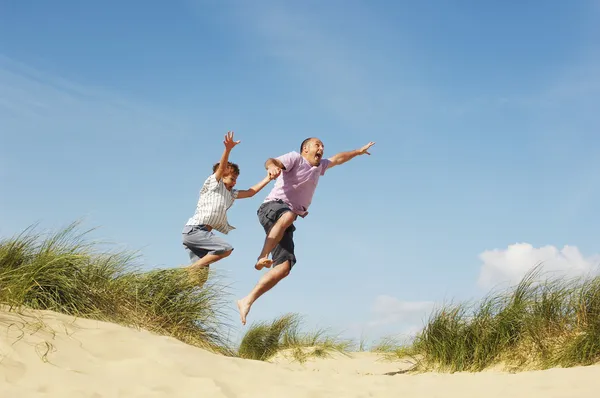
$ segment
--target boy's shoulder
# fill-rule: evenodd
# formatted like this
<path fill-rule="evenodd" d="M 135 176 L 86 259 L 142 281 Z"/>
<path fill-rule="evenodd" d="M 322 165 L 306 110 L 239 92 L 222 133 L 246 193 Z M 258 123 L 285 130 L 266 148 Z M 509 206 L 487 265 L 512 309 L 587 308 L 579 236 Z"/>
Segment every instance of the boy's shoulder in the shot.
<path fill-rule="evenodd" d="M 206 178 L 203 184 L 202 188 L 203 192 L 205 190 L 213 190 L 218 187 L 221 182 L 222 184 L 222 180 L 218 181 L 217 181 L 215 173 L 213 173 Z"/>

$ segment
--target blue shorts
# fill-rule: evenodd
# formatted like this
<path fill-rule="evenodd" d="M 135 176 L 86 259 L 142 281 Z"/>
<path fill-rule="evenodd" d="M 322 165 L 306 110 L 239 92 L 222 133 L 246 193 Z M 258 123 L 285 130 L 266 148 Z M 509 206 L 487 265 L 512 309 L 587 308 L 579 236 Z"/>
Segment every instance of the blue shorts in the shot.
<path fill-rule="evenodd" d="M 186 225 L 182 232 L 183 247 L 189 252 L 191 262 L 194 263 L 208 254 L 221 254 L 233 250 L 233 247 L 223 239 L 217 236 L 204 225 Z"/>

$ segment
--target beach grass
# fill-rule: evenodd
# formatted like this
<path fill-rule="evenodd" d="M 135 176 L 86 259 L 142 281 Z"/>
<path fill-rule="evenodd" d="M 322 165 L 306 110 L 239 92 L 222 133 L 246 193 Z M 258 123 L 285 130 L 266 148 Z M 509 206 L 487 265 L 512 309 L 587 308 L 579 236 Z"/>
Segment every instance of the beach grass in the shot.
<path fill-rule="evenodd" d="M 323 329 L 305 331 L 299 314 L 285 314 L 269 322 L 264 321 L 252 323 L 236 348 L 225 336 L 231 328 L 226 312 L 227 304 L 231 304 L 228 290 L 213 271 L 203 287 L 198 287 L 183 269 L 143 270 L 137 263 L 137 255 L 133 252 L 100 250 L 101 245 L 85 238 L 91 230 L 80 232 L 77 221 L 54 233 L 38 234 L 32 226 L 14 237 L 0 239 L 0 305 L 15 312 L 23 308 L 54 311 L 77 317 L 90 318 L 148 330 L 155 333 L 173 337 L 192 345 L 230 356 L 267 361 L 280 354 L 291 355 L 293 359 L 302 362 L 311 357 L 326 357 L 335 352 L 346 354 L 356 348 L 353 342 L 341 339 Z M 513 371 L 589 365 L 600 362 L 600 276 L 593 274 L 576 278 L 544 277 L 542 265 L 537 265 L 519 283 L 506 290 L 494 290 L 478 301 L 441 304 L 433 310 L 422 329 L 408 343 L 386 338 L 368 350 L 392 358 L 412 357 L 415 371 L 477 372 L 498 365 Z M 367 351 L 366 343 L 362 337 L 357 347 L 359 351 Z"/>
<path fill-rule="evenodd" d="M 240 358 L 268 361 L 278 354 L 284 354 L 299 362 L 304 362 L 311 357 L 317 357 L 322 358 L 327 357 L 336 352 L 338 353 L 347 354 L 353 344 L 351 341 L 337 338 L 325 329 L 317 329 L 313 331 L 302 331 L 302 319 L 298 314 L 290 313 L 278 317 L 270 322 L 261 321 L 251 324 L 241 341 L 237 353 Z"/>
<path fill-rule="evenodd" d="M 23 308 L 38 310 L 49 310 L 83 318 L 88 318 L 117 323 L 125 326 L 142 328 L 158 334 L 172 336 L 186 343 L 228 355 L 234 355 L 228 341 L 222 337 L 223 328 L 228 321 L 223 312 L 226 296 L 226 287 L 209 281 L 201 289 L 191 283 L 185 271 L 178 269 L 144 271 L 136 263 L 137 256 L 133 253 L 124 251 L 97 250 L 100 244 L 85 239 L 91 230 L 80 232 L 78 221 L 58 231 L 44 234 L 36 232 L 34 226 L 13 237 L 0 240 L 0 303 L 14 311 Z"/>
<path fill-rule="evenodd" d="M 418 364 L 415 370 L 435 370 L 451 372 L 464 371 L 476 372 L 497 365 L 512 371 L 588 365 L 600 362 L 600 276 L 594 275 L 567 279 L 561 276 L 542 278 L 542 264 L 535 267 L 516 285 L 504 291 L 493 291 L 477 302 L 452 303 L 442 305 L 433 311 L 422 330 L 418 333 L 410 346 L 396 348 L 398 356 L 412 356 Z M 387 352 L 393 352 L 394 348 L 386 347 Z"/>

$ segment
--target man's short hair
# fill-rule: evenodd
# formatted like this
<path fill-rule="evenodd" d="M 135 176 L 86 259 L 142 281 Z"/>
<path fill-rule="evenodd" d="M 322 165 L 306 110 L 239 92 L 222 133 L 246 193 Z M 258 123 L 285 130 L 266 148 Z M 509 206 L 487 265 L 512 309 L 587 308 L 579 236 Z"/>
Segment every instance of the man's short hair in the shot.
<path fill-rule="evenodd" d="M 238 175 L 240 174 L 239 166 L 237 164 L 230 162 L 228 162 L 226 170 L 231 173 Z M 213 173 L 215 173 L 218 168 L 220 164 L 220 162 L 219 162 L 213 165 Z"/>
<path fill-rule="evenodd" d="M 304 147 L 312 140 L 316 138 L 314 137 L 308 137 L 310 138 L 306 138 L 302 143 L 300 149 L 300 153 L 302 153 L 304 149 Z"/>

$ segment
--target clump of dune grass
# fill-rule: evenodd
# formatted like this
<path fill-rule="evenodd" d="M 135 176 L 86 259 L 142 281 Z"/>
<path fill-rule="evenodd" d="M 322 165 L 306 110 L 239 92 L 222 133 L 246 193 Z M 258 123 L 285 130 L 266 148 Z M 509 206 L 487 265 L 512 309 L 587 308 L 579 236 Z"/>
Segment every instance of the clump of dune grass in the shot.
<path fill-rule="evenodd" d="M 381 355 L 385 359 L 389 360 L 404 359 L 411 358 L 414 362 L 418 362 L 417 355 L 419 354 L 414 350 L 414 345 L 407 341 L 402 341 L 400 338 L 392 336 L 386 336 L 382 338 L 370 348 L 370 352 Z"/>
<path fill-rule="evenodd" d="M 351 346 L 351 342 L 329 335 L 325 329 L 320 329 L 310 332 L 302 331 L 301 317 L 297 314 L 285 314 L 269 322 L 262 321 L 252 324 L 244 336 L 238 348 L 237 355 L 242 358 L 267 361 L 279 353 L 286 352 L 290 353 L 293 359 L 300 362 L 304 362 L 311 357 L 327 357 L 335 352 L 346 354 Z"/>
<path fill-rule="evenodd" d="M 445 371 L 479 371 L 494 365 L 501 365 L 513 371 L 521 369 L 543 369 L 556 366 L 588 365 L 600 361 L 600 276 L 591 276 L 569 279 L 562 278 L 544 279 L 540 277 L 542 268 L 539 264 L 515 286 L 507 291 L 492 292 L 477 303 L 462 303 L 445 305 L 433 312 L 424 328 L 417 336 L 410 350 L 421 356 L 420 369 L 435 369 Z"/>
<path fill-rule="evenodd" d="M 144 329 L 163 335 L 171 336 L 189 344 L 227 354 L 231 354 L 228 344 L 222 337 L 221 328 L 226 325 L 227 320 L 222 310 L 226 293 L 223 286 L 210 282 L 199 288 L 193 284 L 185 271 L 177 269 L 145 272 L 136 264 L 136 254 L 128 252 L 98 251 L 99 244 L 86 241 L 85 237 L 91 230 L 78 233 L 79 221 L 57 232 L 43 235 L 29 228 L 17 236 L 0 240 L 0 303 L 12 309 L 26 308 L 54 311 L 78 317 L 96 319 Z"/>

